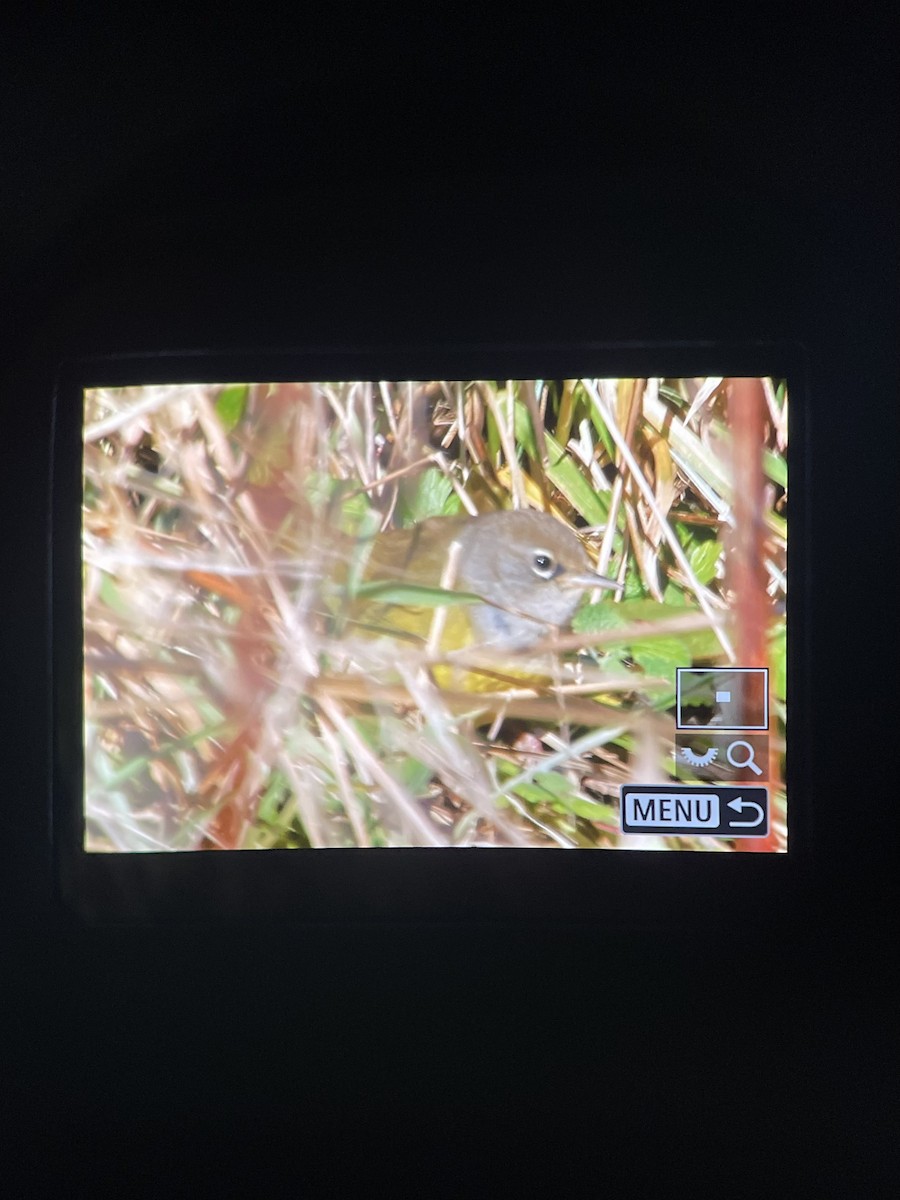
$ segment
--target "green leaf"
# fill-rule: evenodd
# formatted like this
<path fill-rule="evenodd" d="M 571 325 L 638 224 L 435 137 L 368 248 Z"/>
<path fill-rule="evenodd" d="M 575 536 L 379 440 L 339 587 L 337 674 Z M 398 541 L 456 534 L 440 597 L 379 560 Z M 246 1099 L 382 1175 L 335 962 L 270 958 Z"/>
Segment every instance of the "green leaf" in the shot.
<path fill-rule="evenodd" d="M 766 475 L 774 482 L 782 487 L 787 488 L 787 465 L 783 456 L 764 448 L 763 455 L 763 468 Z"/>
<path fill-rule="evenodd" d="M 515 795 L 529 803 L 549 806 L 560 812 L 569 811 L 571 802 L 577 795 L 572 783 L 563 775 L 549 771 L 537 771 L 533 779 L 520 782 L 512 789 Z M 504 762 L 498 771 L 499 776 L 509 776 L 511 767 L 513 775 L 516 771 L 512 764 Z"/>
<path fill-rule="evenodd" d="M 600 803 L 582 795 L 565 776 L 551 772 L 537 772 L 533 781 L 520 784 L 514 790 L 519 797 L 530 803 L 546 805 L 559 814 L 570 814 L 589 820 L 594 820 L 618 824 L 618 815 L 611 806 Z"/>
<path fill-rule="evenodd" d="M 435 467 L 424 470 L 417 479 L 415 487 L 411 494 L 404 496 L 405 523 L 414 524 L 433 516 L 452 515 L 460 510 L 462 504 L 453 489 L 451 482 L 444 473 Z"/>
<path fill-rule="evenodd" d="M 374 538 L 380 524 L 380 516 L 375 510 L 367 509 L 360 516 L 358 529 L 353 532 L 358 536 L 348 566 L 346 589 L 347 595 L 354 598 L 366 585 L 362 583 L 367 563 L 374 546 Z"/>
<path fill-rule="evenodd" d="M 533 460 L 537 458 L 537 444 L 531 415 L 526 405 L 522 402 L 518 402 L 515 406 L 514 413 L 514 435 L 517 443 L 523 447 L 528 455 Z"/>
<path fill-rule="evenodd" d="M 412 757 L 407 757 L 394 764 L 392 774 L 403 787 L 416 797 L 421 796 L 434 776 L 434 772 L 431 767 Z"/>
<path fill-rule="evenodd" d="M 326 473 L 310 470 L 306 475 L 302 485 L 307 498 L 314 509 L 318 510 L 325 507 L 333 494 L 337 491 L 340 481 L 336 481 Z"/>
<path fill-rule="evenodd" d="M 358 492 L 345 497 L 341 505 L 339 526 L 342 532 L 351 537 L 360 536 L 360 530 L 376 532 L 380 524 L 380 515 L 372 511 L 369 499 L 365 494 Z M 370 512 L 375 514 L 370 518 Z"/>
<path fill-rule="evenodd" d="M 690 659 L 693 664 L 699 660 L 720 659 L 723 652 L 721 644 L 714 630 L 710 628 L 690 632 L 679 635 L 690 652 Z"/>
<path fill-rule="evenodd" d="M 501 442 L 496 420 L 492 411 L 489 407 L 485 412 L 486 438 L 490 459 L 492 463 L 496 463 L 500 454 Z"/>
<path fill-rule="evenodd" d="M 707 539 L 693 543 L 689 551 L 688 556 L 689 562 L 700 583 L 705 585 L 715 577 L 715 570 L 722 551 L 722 546 L 717 540 Z"/>
<path fill-rule="evenodd" d="M 634 660 L 647 674 L 667 680 L 675 681 L 675 670 L 679 667 L 690 666 L 692 661 L 689 649 L 684 639 L 675 637 L 668 638 L 658 637 L 643 643 L 635 643 L 632 652 Z"/>
<path fill-rule="evenodd" d="M 664 602 L 667 606 L 679 608 L 683 610 L 689 605 L 689 600 L 684 590 L 669 580 L 663 592 L 663 598 Z"/>
<path fill-rule="evenodd" d="M 599 410 L 592 404 L 587 404 L 588 411 L 593 425 L 603 444 L 610 462 L 616 462 L 616 448 L 615 443 Z M 579 387 L 579 393 L 584 396 L 584 389 Z"/>
<path fill-rule="evenodd" d="M 244 384 L 240 385 L 229 385 L 222 390 L 215 403 L 215 410 L 225 430 L 230 433 L 242 419 L 245 411 L 247 398 L 249 393 L 249 385 Z"/>
<path fill-rule="evenodd" d="M 635 568 L 633 560 L 629 560 L 626 570 L 624 591 L 623 596 L 625 601 L 629 601 L 647 598 L 647 592 L 639 571 Z"/>
<path fill-rule="evenodd" d="M 379 750 L 384 739 L 382 725 L 376 718 L 362 714 L 351 718 L 350 722 L 359 736 L 369 748 Z"/>
<path fill-rule="evenodd" d="M 657 627 L 670 620 L 702 611 L 695 606 L 660 603 L 650 599 L 636 599 L 614 604 L 607 601 L 585 606 L 577 612 L 572 622 L 573 631 L 580 633 L 602 632 L 643 623 L 646 627 L 623 642 L 604 642 L 603 649 L 609 649 L 617 645 L 629 645 L 631 657 L 648 673 L 668 678 L 676 666 L 691 666 L 697 659 L 718 658 L 722 649 L 712 628 L 672 634 Z"/>
<path fill-rule="evenodd" d="M 617 812 L 612 806 L 595 801 L 585 797 L 575 797 L 569 809 L 575 815 L 588 820 L 600 821 L 606 824 L 619 825 L 619 817 Z"/>
<path fill-rule="evenodd" d="M 694 540 L 694 527 L 682 521 L 677 521 L 672 524 L 675 531 L 679 542 L 685 550 L 689 550 L 693 544 Z"/>
<path fill-rule="evenodd" d="M 787 662 L 786 655 L 786 627 L 784 621 L 780 621 L 775 628 L 770 636 L 770 650 L 774 687 L 776 697 L 783 702 L 786 702 Z"/>
<path fill-rule="evenodd" d="M 630 666 L 631 660 L 626 646 L 614 646 L 610 647 L 604 646 L 602 650 L 602 659 L 598 660 L 604 671 L 614 674 L 624 672 Z"/>
<path fill-rule="evenodd" d="M 524 782 L 515 787 L 513 790 L 515 794 L 529 803 L 538 804 L 547 804 L 554 798 L 546 790 L 532 783 Z"/>
<path fill-rule="evenodd" d="M 536 772 L 533 778 L 534 782 L 557 799 L 563 799 L 573 795 L 573 784 L 564 776 L 551 771 Z"/>
<path fill-rule="evenodd" d="M 99 594 L 101 601 L 119 616 L 127 617 L 131 615 L 131 611 L 120 595 L 117 584 L 112 577 L 104 572 L 102 574 Z"/>
<path fill-rule="evenodd" d="M 555 429 L 555 436 L 559 444 L 564 445 L 568 443 L 572 426 L 576 418 L 576 409 L 578 405 L 575 399 L 572 380 L 564 381 L 556 408 L 557 415 Z M 553 392 L 557 391 L 554 385 Z"/>
<path fill-rule="evenodd" d="M 573 631 L 577 633 L 590 633 L 615 628 L 629 623 L 619 615 L 624 604 L 616 605 L 608 601 L 601 601 L 597 603 L 585 605 L 576 612 L 571 623 Z"/>
<path fill-rule="evenodd" d="M 257 816 L 258 821 L 268 824 L 274 823 L 279 818 L 279 809 L 288 795 L 289 791 L 285 777 L 278 772 L 274 770 L 261 798 Z"/>
<path fill-rule="evenodd" d="M 597 493 L 576 463 L 550 432 L 546 430 L 544 439 L 547 453 L 546 474 L 549 479 L 590 525 L 603 525 L 607 519 L 609 498 Z M 524 403 L 517 401 L 514 412 L 515 437 L 533 460 L 537 458 L 536 441 L 530 415 Z"/>
<path fill-rule="evenodd" d="M 628 622 L 641 621 L 659 623 L 667 620 L 692 614 L 700 615 L 702 611 L 697 605 L 670 605 L 649 600 L 629 601 L 616 606 Z M 648 638 L 660 637 L 662 638 L 675 637 L 688 648 L 690 658 L 720 657 L 721 646 L 713 629 L 709 628 L 697 630 L 680 632 L 674 635 L 665 633 L 658 635 L 648 628 L 647 634 L 635 639 L 632 644 L 636 645 Z"/>

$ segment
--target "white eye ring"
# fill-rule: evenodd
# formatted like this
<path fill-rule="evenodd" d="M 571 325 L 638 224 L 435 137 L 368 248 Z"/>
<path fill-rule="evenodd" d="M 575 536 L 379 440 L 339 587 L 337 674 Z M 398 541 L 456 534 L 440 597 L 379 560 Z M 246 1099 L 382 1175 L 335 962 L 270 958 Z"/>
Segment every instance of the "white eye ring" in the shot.
<path fill-rule="evenodd" d="M 543 549 L 539 549 L 534 552 L 532 563 L 532 571 L 541 578 L 549 580 L 555 575 L 557 569 L 555 560 L 550 552 Z"/>

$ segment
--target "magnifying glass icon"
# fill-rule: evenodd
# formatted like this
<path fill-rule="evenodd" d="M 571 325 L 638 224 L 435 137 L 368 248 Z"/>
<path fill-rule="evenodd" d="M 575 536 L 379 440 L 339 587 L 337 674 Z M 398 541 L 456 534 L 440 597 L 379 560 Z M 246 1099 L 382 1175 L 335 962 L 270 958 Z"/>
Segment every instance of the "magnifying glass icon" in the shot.
<path fill-rule="evenodd" d="M 763 772 L 756 762 L 753 747 L 745 740 L 736 740 L 729 744 L 726 751 L 726 756 L 730 764 L 737 769 L 749 768 L 756 776 L 761 776 Z M 739 759 L 733 752 L 739 748 L 746 751 L 746 756 Z"/>

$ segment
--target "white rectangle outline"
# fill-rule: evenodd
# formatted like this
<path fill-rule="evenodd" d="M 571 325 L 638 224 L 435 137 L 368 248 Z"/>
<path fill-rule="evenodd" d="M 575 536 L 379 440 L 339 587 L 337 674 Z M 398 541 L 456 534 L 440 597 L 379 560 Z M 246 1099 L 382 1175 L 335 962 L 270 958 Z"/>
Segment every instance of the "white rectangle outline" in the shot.
<path fill-rule="evenodd" d="M 702 730 L 709 730 L 713 732 L 723 732 L 748 731 L 766 732 L 769 728 L 769 683 L 768 679 L 769 669 L 765 667 L 742 668 L 738 667 L 692 667 L 690 668 L 676 668 L 676 730 L 698 732 Z M 732 673 L 763 673 L 765 677 L 765 686 L 764 695 L 765 699 L 764 724 L 760 726 L 742 725 L 738 726 L 710 725 L 683 725 L 678 723 L 681 707 L 681 675 L 688 672 L 709 674 L 713 672 Z"/>

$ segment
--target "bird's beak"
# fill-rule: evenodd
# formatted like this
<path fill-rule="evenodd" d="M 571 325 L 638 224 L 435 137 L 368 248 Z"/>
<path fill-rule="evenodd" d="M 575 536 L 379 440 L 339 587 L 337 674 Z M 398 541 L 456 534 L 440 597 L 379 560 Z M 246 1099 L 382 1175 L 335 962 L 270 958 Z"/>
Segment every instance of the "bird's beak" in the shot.
<path fill-rule="evenodd" d="M 617 581 L 592 572 L 580 572 L 571 574 L 567 572 L 563 578 L 566 585 L 590 590 L 603 588 L 621 592 L 625 585 Z"/>

